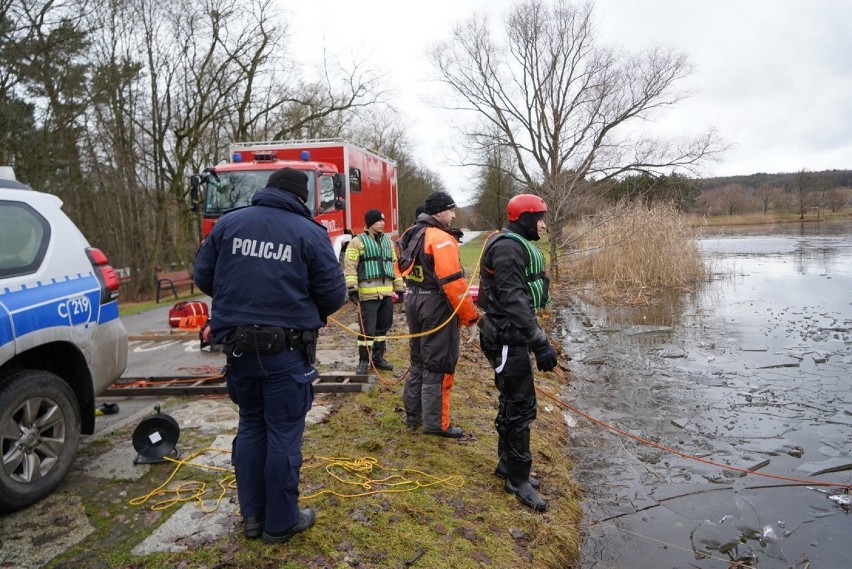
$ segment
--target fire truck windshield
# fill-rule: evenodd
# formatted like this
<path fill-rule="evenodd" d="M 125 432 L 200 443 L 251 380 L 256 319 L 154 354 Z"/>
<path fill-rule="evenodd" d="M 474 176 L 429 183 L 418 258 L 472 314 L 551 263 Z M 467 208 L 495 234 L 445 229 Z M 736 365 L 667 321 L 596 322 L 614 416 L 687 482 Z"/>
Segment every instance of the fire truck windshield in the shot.
<path fill-rule="evenodd" d="M 258 191 L 266 187 L 266 183 L 270 175 L 275 170 L 245 170 L 239 171 L 210 173 L 205 180 L 204 189 L 205 214 L 217 216 L 232 208 L 250 205 L 252 196 Z M 309 196 L 306 204 L 312 215 L 316 214 L 316 180 L 314 171 L 304 171 L 308 177 Z"/>

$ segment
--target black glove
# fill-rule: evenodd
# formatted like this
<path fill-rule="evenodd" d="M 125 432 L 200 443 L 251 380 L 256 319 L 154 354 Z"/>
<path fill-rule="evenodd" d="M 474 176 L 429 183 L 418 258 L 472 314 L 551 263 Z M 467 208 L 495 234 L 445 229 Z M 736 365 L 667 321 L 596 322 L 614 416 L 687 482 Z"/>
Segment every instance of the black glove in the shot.
<path fill-rule="evenodd" d="M 534 352 L 536 360 L 536 364 L 539 371 L 548 372 L 553 370 L 557 365 L 557 357 L 555 352 L 549 344 Z"/>
<path fill-rule="evenodd" d="M 357 289 L 349 289 L 348 296 L 350 302 L 358 304 L 359 300 L 359 294 Z"/>
<path fill-rule="evenodd" d="M 397 303 L 401 303 L 404 302 L 406 291 L 403 289 L 404 290 L 396 291 L 397 299 Z"/>

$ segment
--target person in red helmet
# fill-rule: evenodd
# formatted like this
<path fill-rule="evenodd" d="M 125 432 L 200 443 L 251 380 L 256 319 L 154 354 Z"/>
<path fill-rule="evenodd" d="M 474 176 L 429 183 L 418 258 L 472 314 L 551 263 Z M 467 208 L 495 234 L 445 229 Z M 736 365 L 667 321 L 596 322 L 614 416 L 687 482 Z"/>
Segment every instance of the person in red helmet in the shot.
<path fill-rule="evenodd" d="M 546 335 L 537 322 L 536 311 L 549 303 L 549 280 L 544 271 L 544 257 L 534 243 L 546 229 L 544 217 L 548 207 L 540 197 L 530 194 L 521 194 L 511 199 L 507 206 L 507 222 L 504 228 L 487 239 L 481 261 L 478 307 L 485 312 L 479 323 L 481 348 L 495 371 L 495 384 L 499 392 L 499 403 L 495 426 L 498 436 L 498 463 L 493 474 L 505 479 L 505 490 L 514 494 L 522 504 L 536 511 L 547 511 L 548 503 L 538 494 L 539 482 L 531 476 L 530 426 L 536 417 L 537 404 L 530 353 L 534 354 L 539 371 L 551 371 L 557 366 L 557 356 Z"/>
<path fill-rule="evenodd" d="M 400 273 L 404 275 L 408 290 L 405 299 L 406 318 L 412 337 L 409 341 L 410 353 L 410 366 L 403 392 L 407 426 L 413 431 L 422 424 L 424 434 L 455 438 L 463 437 L 463 429 L 450 423 L 450 392 L 460 351 L 460 326 L 472 326 L 480 317 L 468 293 L 468 286 L 460 260 L 457 239 L 448 231 L 455 216 L 455 202 L 449 194 L 437 190 L 426 199 L 423 212 L 418 217 L 414 225 L 400 237 Z"/>

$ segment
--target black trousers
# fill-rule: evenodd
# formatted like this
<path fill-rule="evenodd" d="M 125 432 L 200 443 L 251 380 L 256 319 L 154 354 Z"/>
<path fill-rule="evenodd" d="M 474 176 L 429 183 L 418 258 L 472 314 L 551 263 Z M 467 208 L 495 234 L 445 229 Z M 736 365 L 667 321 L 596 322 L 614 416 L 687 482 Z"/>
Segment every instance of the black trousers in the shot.
<path fill-rule="evenodd" d="M 499 392 L 499 407 L 495 422 L 495 427 L 498 434 L 498 455 L 505 455 L 508 479 L 515 484 L 519 483 L 528 479 L 532 463 L 530 448 L 530 427 L 537 415 L 537 405 L 532 366 L 527 345 L 518 346 L 483 346 L 484 352 L 495 371 L 495 385 Z"/>
<path fill-rule="evenodd" d="M 359 339 L 358 346 L 372 346 L 374 341 L 384 341 L 385 337 L 393 322 L 393 306 L 391 297 L 386 296 L 381 299 L 365 300 L 359 303 L 361 331 L 363 335 Z M 379 337 L 376 340 L 372 337 Z"/>

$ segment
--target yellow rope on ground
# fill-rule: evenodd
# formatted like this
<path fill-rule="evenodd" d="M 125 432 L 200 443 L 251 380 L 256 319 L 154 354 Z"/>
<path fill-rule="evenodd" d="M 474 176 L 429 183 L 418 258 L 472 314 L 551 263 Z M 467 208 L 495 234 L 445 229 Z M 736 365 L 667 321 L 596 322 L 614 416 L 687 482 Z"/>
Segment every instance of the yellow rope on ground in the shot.
<path fill-rule="evenodd" d="M 462 476 L 457 475 L 441 478 L 416 469 L 394 469 L 381 467 L 376 458 L 364 457 L 356 459 L 317 456 L 312 458 L 322 463 L 315 465 L 303 464 L 302 470 L 324 467 L 329 476 L 344 484 L 356 486 L 363 490 L 357 492 L 344 494 L 333 490 L 321 490 L 312 494 L 300 496 L 305 500 L 328 494 L 343 498 L 354 498 L 377 494 L 400 493 L 413 491 L 441 484 L 457 488 L 463 487 L 465 481 Z M 374 471 L 388 471 L 388 476 L 374 477 Z M 419 475 L 419 479 L 411 475 Z"/>
<path fill-rule="evenodd" d="M 196 458 L 208 452 L 231 454 L 231 449 L 206 448 L 190 454 L 186 459 L 164 459 L 176 464 L 163 483 L 146 494 L 129 500 L 129 505 L 140 506 L 156 498 L 160 498 L 149 507 L 153 511 L 160 511 L 185 502 L 195 502 L 200 510 L 205 513 L 215 512 L 228 492 L 236 490 L 236 477 L 232 468 L 226 468 L 195 462 Z M 314 466 L 303 464 L 302 470 L 324 467 L 329 476 L 342 483 L 360 487 L 363 491 L 346 494 L 331 490 L 324 490 L 308 495 L 303 495 L 300 499 L 312 499 L 324 494 L 330 494 L 343 498 L 353 498 L 379 494 L 410 492 L 442 484 L 457 488 L 463 487 L 465 479 L 458 475 L 441 478 L 416 469 L 393 469 L 380 467 L 376 458 L 366 457 L 356 459 L 319 457 L 313 457 L 322 463 Z M 191 479 L 172 486 L 172 482 L 184 465 L 204 469 L 229 473 L 218 481 L 219 491 L 217 496 L 206 500 L 215 502 L 212 508 L 205 505 L 205 496 L 208 492 L 208 483 Z M 389 475 L 379 478 L 373 477 L 374 471 L 387 471 Z"/>
<path fill-rule="evenodd" d="M 152 504 L 150 509 L 154 511 L 164 510 L 184 502 L 195 501 L 204 513 L 211 513 L 217 510 L 229 489 L 236 490 L 236 478 L 232 469 L 207 464 L 192 462 L 196 458 L 208 452 L 230 453 L 230 450 L 209 447 L 195 452 L 184 459 L 173 459 L 165 456 L 163 459 L 176 465 L 163 483 L 148 493 L 130 500 L 129 504 L 135 506 L 142 505 L 156 497 L 164 497 Z M 169 488 L 170 483 L 184 466 L 191 466 L 204 469 L 229 473 L 229 475 L 217 481 L 220 490 L 217 497 L 213 498 L 215 506 L 211 508 L 205 508 L 204 502 L 207 491 L 207 482 L 188 480 L 183 482 L 176 486 Z"/>

